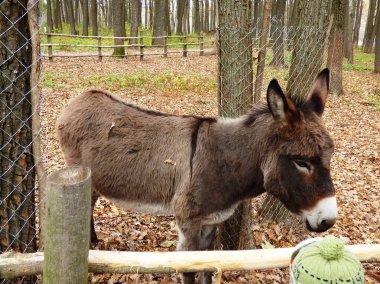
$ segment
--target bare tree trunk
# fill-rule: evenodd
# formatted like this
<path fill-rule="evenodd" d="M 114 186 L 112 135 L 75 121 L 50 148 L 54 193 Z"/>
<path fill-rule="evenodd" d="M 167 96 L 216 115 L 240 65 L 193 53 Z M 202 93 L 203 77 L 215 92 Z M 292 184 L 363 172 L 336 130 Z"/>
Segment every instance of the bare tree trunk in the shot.
<path fill-rule="evenodd" d="M 326 0 L 315 1 L 299 0 L 299 5 L 298 26 L 295 38 L 298 38 L 295 42 L 289 74 L 290 74 L 287 86 L 287 91 L 290 96 L 299 101 L 302 101 L 307 94 L 315 78 L 322 66 L 326 33 L 328 24 L 328 19 L 330 8 L 330 1 Z"/>
<path fill-rule="evenodd" d="M 251 0 L 242 0 L 228 1 L 218 0 L 219 28 L 219 33 L 218 37 L 219 41 L 218 51 L 219 57 L 218 93 L 219 115 L 226 117 L 236 117 L 247 112 L 253 101 L 253 73 L 251 31 Z M 250 207 L 250 200 L 240 207 L 234 215 L 221 226 L 221 233 L 220 238 L 224 249 L 235 249 L 239 246 L 240 240 L 240 232 L 249 228 L 242 228 L 240 224 L 246 224 L 250 222 L 243 220 L 251 217 L 248 213 L 244 215 L 242 213 L 251 211 L 245 208 Z M 248 240 L 244 240 L 243 248 L 248 242 Z"/>
<path fill-rule="evenodd" d="M 273 59 L 271 63 L 272 65 L 276 67 L 280 67 L 284 65 L 285 64 L 284 57 L 284 24 L 286 4 L 286 0 L 277 0 L 275 15 L 276 20 L 271 22 L 274 24 L 273 41 L 274 41 L 273 52 Z"/>
<path fill-rule="evenodd" d="M 70 0 L 65 0 L 65 5 L 67 9 L 67 19 L 70 26 L 70 34 L 75 35 L 79 34 L 78 33 L 75 26 L 74 10 L 73 6 L 73 2 Z"/>
<path fill-rule="evenodd" d="M 123 29 L 125 29 L 125 22 L 123 16 L 124 1 L 122 0 L 113 0 L 113 16 L 114 36 L 117 37 L 122 37 L 123 35 Z M 120 45 L 124 45 L 124 39 L 120 39 L 116 38 L 114 40 L 114 44 L 119 46 L 118 47 L 114 47 L 114 50 L 113 55 L 121 57 L 125 56 L 125 48 Z"/>
<path fill-rule="evenodd" d="M 10 250 L 18 252 L 32 252 L 36 250 L 35 196 L 35 164 L 32 145 L 33 138 L 32 127 L 32 114 L 30 76 L 32 61 L 32 52 L 30 39 L 31 35 L 28 24 L 29 13 L 25 13 L 28 0 L 13 1 L 5 0 L 0 4 L 0 25 L 1 43 L 8 48 L 0 48 L 0 58 L 5 59 L 0 66 L 1 77 L 0 82 L 0 128 L 0 170 L 1 174 L 0 187 L 0 253 Z M 19 282 L 15 280 L 15 283 L 35 283 L 32 281 L 28 282 L 28 278 Z"/>
<path fill-rule="evenodd" d="M 359 42 L 359 33 L 361 20 L 363 7 L 363 0 L 356 0 L 356 15 L 355 19 L 353 37 L 353 41 L 354 47 L 357 47 Z"/>
<path fill-rule="evenodd" d="M 166 35 L 172 36 L 171 35 L 171 31 L 170 14 L 170 0 L 165 0 L 164 7 L 165 5 L 165 13 L 164 11 L 165 17 L 164 15 L 165 23 L 165 29 Z"/>
<path fill-rule="evenodd" d="M 88 36 L 89 18 L 89 13 L 88 0 L 81 0 L 83 15 L 83 35 Z"/>
<path fill-rule="evenodd" d="M 138 30 L 138 22 L 139 4 L 140 0 L 132 0 L 131 3 L 131 16 L 130 35 L 132 37 L 136 37 L 129 40 L 129 44 L 137 44 Z"/>
<path fill-rule="evenodd" d="M 98 36 L 98 30 L 97 11 L 97 0 L 91 0 L 91 8 L 90 13 L 92 29 L 92 35 L 94 36 Z"/>
<path fill-rule="evenodd" d="M 348 59 L 348 63 L 353 64 L 353 43 L 352 32 L 353 12 L 353 5 L 352 1 L 348 0 L 347 1 L 347 3 L 345 7 L 345 23 L 344 38 L 345 36 L 344 45 L 344 56 Z"/>
<path fill-rule="evenodd" d="M 380 11 L 380 0 L 378 0 L 377 3 L 376 15 L 375 18 L 374 23 L 374 27 L 371 35 L 369 41 L 368 45 L 372 47 L 371 48 L 370 52 L 372 52 L 372 48 L 374 45 L 377 29 L 379 19 L 380 21 L 380 15 L 379 17 Z"/>
<path fill-rule="evenodd" d="M 154 10 L 154 6 L 153 8 L 154 3 L 153 0 L 149 0 L 149 8 L 150 14 L 149 12 L 150 21 L 149 21 L 150 23 L 149 28 L 151 28 L 152 30 L 153 26 Z"/>
<path fill-rule="evenodd" d="M 153 34 L 152 45 L 163 45 L 164 43 L 164 38 L 160 38 L 160 37 L 164 36 L 165 28 L 165 7 L 166 1 L 159 0 L 155 0 L 154 5 L 154 17 L 153 30 Z"/>
<path fill-rule="evenodd" d="M 329 38 L 328 61 L 327 65 L 330 70 L 330 92 L 335 95 L 343 95 L 342 74 L 343 51 L 344 43 L 345 16 L 346 7 L 348 4 L 348 0 L 334 0 L 332 4 L 333 23 L 331 33 Z"/>
<path fill-rule="evenodd" d="M 178 0 L 177 3 L 177 14 L 176 12 L 177 24 L 176 33 L 178 34 L 182 34 L 184 30 L 183 27 L 183 21 L 185 13 L 185 9 L 186 3 L 188 0 Z"/>
<path fill-rule="evenodd" d="M 376 73 L 380 73 L 380 13 L 377 13 L 377 21 L 376 34 L 375 49 L 375 53 L 374 72 Z"/>
<path fill-rule="evenodd" d="M 201 30 L 200 15 L 200 9 L 199 0 L 193 0 L 194 18 L 193 16 L 194 24 L 194 32 L 198 34 Z"/>
<path fill-rule="evenodd" d="M 51 31 L 52 33 L 53 27 L 52 10 L 51 4 L 51 0 L 47 0 L 47 26 L 49 34 Z"/>
<path fill-rule="evenodd" d="M 204 17 L 204 31 L 207 32 L 210 30 L 210 9 L 209 0 L 205 0 L 205 5 L 204 12 L 205 10 Z"/>
<path fill-rule="evenodd" d="M 370 0 L 370 5 L 369 5 L 367 21 L 365 31 L 363 42 L 363 50 L 365 53 L 369 53 L 372 52 L 373 42 L 371 44 L 370 39 L 374 29 L 374 23 L 376 4 L 377 0 Z"/>

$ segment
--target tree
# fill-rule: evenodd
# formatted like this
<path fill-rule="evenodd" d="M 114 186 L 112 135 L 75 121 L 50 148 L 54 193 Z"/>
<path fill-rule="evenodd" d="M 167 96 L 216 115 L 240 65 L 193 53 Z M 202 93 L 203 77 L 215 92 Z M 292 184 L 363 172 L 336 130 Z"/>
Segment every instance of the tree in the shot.
<path fill-rule="evenodd" d="M 36 250 L 35 197 L 35 168 L 32 144 L 33 139 L 32 132 L 32 111 L 30 85 L 30 67 L 32 63 L 32 52 L 30 39 L 31 35 L 28 24 L 29 14 L 26 10 L 28 0 L 13 1 L 9 0 L 4 0 L 0 5 L 0 32 L 2 45 L 8 48 L 0 48 L 0 88 L 1 92 L 0 99 L 0 126 L 2 130 L 0 136 L 0 171 L 1 175 L 0 190 L 0 253 L 10 249 L 20 252 L 32 252 Z M 38 9 L 38 5 L 34 5 L 34 9 Z"/>
<path fill-rule="evenodd" d="M 47 0 L 47 26 L 49 34 L 51 31 L 52 33 L 53 27 L 52 12 L 51 1 L 52 0 Z"/>
<path fill-rule="evenodd" d="M 374 28 L 374 20 L 375 16 L 376 4 L 377 0 L 370 0 L 370 5 L 369 5 L 367 21 L 365 29 L 365 32 L 363 40 L 363 50 L 365 53 L 369 53 L 372 52 L 373 42 L 371 42 L 371 36 L 373 32 Z"/>
<path fill-rule="evenodd" d="M 302 101 L 310 88 L 316 76 L 322 67 L 324 48 L 330 8 L 330 1 L 326 0 L 315 1 L 299 0 L 298 7 L 298 13 L 297 17 L 298 23 L 298 27 L 296 31 L 294 46 L 289 74 L 289 80 L 287 86 L 287 93 L 296 100 Z"/>
<path fill-rule="evenodd" d="M 337 95 L 343 95 L 342 74 L 343 51 L 344 43 L 345 13 L 348 2 L 347 0 L 334 0 L 331 7 L 333 16 L 333 22 L 329 39 L 328 60 L 328 66 L 330 70 L 331 74 L 330 79 L 330 93 Z"/>
<path fill-rule="evenodd" d="M 362 16 L 363 4 L 363 0 L 356 0 L 355 3 L 356 5 L 355 10 L 356 8 L 355 17 L 354 27 L 353 38 L 353 43 L 356 48 L 358 46 L 359 38 L 359 33 L 361 20 Z"/>
<path fill-rule="evenodd" d="M 206 33 L 207 32 L 210 30 L 210 19 L 209 21 L 210 15 L 210 9 L 209 0 L 205 0 L 205 4 L 204 11 L 205 11 L 204 16 L 204 25 L 203 29 Z"/>
<path fill-rule="evenodd" d="M 94 36 L 98 36 L 98 30 L 97 11 L 97 0 L 89 0 L 91 1 L 90 14 L 92 30 L 92 35 Z"/>
<path fill-rule="evenodd" d="M 352 38 L 353 32 L 353 26 L 352 28 L 353 20 L 353 14 L 354 9 L 353 8 L 352 1 L 347 0 L 347 4 L 345 7 L 345 24 L 344 37 L 345 37 L 344 44 L 344 56 L 348 59 L 348 63 L 353 64 L 353 36 Z"/>
<path fill-rule="evenodd" d="M 124 11 L 123 13 L 124 7 L 124 0 L 113 0 L 113 18 L 114 36 L 117 37 L 122 37 L 125 33 L 125 28 Z M 114 44 L 118 47 L 114 47 L 114 51 L 113 55 L 119 56 L 121 57 L 125 56 L 124 39 L 116 38 L 115 37 L 114 42 Z"/>
<path fill-rule="evenodd" d="M 67 10 L 67 19 L 70 26 L 70 34 L 75 35 L 79 34 L 78 33 L 75 26 L 74 10 L 73 6 L 73 2 L 70 0 L 65 0 L 65 6 Z"/>
<path fill-rule="evenodd" d="M 154 3 L 154 15 L 153 30 L 153 34 L 152 45 L 163 45 L 164 43 L 164 38 L 161 36 L 164 36 L 165 28 L 165 1 L 159 0 L 155 0 Z"/>
<path fill-rule="evenodd" d="M 130 35 L 131 37 L 135 37 L 129 40 L 129 44 L 137 44 L 138 30 L 138 17 L 139 9 L 140 3 L 139 5 L 140 0 L 132 0 L 131 3 L 131 16 Z"/>
<path fill-rule="evenodd" d="M 273 55 L 273 59 L 271 63 L 274 66 L 279 67 L 285 65 L 284 56 L 284 24 L 286 4 L 286 0 L 277 0 L 276 8 L 275 13 L 275 18 L 273 22 L 272 20 L 272 25 L 274 25 L 273 38 L 274 38 Z"/>
<path fill-rule="evenodd" d="M 83 35 L 88 36 L 89 18 L 89 9 L 88 0 L 81 0 L 82 9 L 83 13 Z"/>
<path fill-rule="evenodd" d="M 188 0 L 178 0 L 177 3 L 177 8 L 176 19 L 177 25 L 176 32 L 177 34 L 181 34 L 184 32 L 183 27 L 183 21 L 185 13 L 185 7 Z"/>
<path fill-rule="evenodd" d="M 193 0 L 193 4 L 194 18 L 193 16 L 194 22 L 194 30 L 197 34 L 198 33 L 201 31 L 200 14 L 200 9 L 199 0 Z"/>
<path fill-rule="evenodd" d="M 375 50 L 375 63 L 374 72 L 376 73 L 380 73 L 380 14 L 378 11 L 377 16 L 377 20 L 376 33 Z"/>
<path fill-rule="evenodd" d="M 219 114 L 224 117 L 236 117 L 246 113 L 253 101 L 253 66 L 251 34 L 251 0 L 241 0 L 229 1 L 217 0 L 219 20 L 219 35 L 220 43 L 218 47 L 219 70 L 218 81 L 218 96 Z M 248 216 L 242 214 L 244 206 L 249 206 L 249 202 L 238 208 L 236 213 L 227 221 L 223 224 L 221 232 L 221 238 L 224 249 L 236 249 L 239 243 L 241 225 Z"/>

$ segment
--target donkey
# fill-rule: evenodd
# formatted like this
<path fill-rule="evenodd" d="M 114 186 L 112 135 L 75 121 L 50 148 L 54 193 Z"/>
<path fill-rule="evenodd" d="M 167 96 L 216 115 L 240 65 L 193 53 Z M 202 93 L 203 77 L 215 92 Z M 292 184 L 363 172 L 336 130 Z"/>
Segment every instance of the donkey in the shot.
<path fill-rule="evenodd" d="M 56 128 L 67 165 L 80 165 L 90 167 L 92 171 L 93 191 L 92 207 L 100 194 L 118 206 L 130 210 L 155 214 L 174 214 L 178 228 L 178 250 L 203 250 L 212 249 L 217 225 L 230 217 L 241 201 L 260 195 L 265 191 L 274 195 L 291 211 L 303 216 L 307 228 L 311 231 L 322 232 L 328 229 L 335 223 L 337 216 L 337 206 L 334 187 L 330 175 L 330 162 L 334 148 L 333 141 L 322 123 L 321 117 L 324 109 L 329 89 L 329 72 L 326 68 L 317 77 L 304 103 L 296 103 L 284 94 L 277 80 L 273 79 L 267 88 L 267 105 L 256 105 L 244 116 L 234 119 L 219 119 L 185 115 L 172 115 L 141 108 L 126 102 L 104 91 L 91 90 L 74 98 L 58 119 Z M 194 283 L 194 273 L 184 273 L 183 278 L 184 283 Z M 200 274 L 200 283 L 211 283 L 211 273 Z M 92 217 L 91 241 L 97 241 Z"/>

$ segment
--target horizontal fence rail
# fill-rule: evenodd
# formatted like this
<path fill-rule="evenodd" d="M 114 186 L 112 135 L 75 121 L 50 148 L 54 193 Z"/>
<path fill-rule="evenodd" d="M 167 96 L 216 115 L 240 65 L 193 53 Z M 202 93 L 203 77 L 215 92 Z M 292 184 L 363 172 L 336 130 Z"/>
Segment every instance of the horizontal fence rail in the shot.
<path fill-rule="evenodd" d="M 289 265 L 290 257 L 295 248 L 279 248 L 275 249 L 266 249 L 235 251 L 198 251 L 164 252 L 129 252 L 107 251 L 89 250 L 89 265 L 88 263 L 89 272 L 102 273 L 124 273 L 128 274 L 143 273 L 169 273 L 198 272 L 209 271 L 216 272 L 232 270 L 247 270 L 262 269 L 283 268 Z M 20 276 L 41 274 L 43 270 L 44 252 L 30 253 L 18 253 L 8 252 L 0 255 L 0 278 L 4 278 L 11 279 Z M 373 245 L 347 245 L 346 248 L 355 254 L 361 262 L 374 263 L 380 263 L 380 244 Z"/>
<path fill-rule="evenodd" d="M 214 46 L 215 40 L 205 40 L 203 34 L 201 33 L 197 36 L 188 35 L 162 36 L 158 37 L 146 36 L 145 37 L 141 31 L 139 37 L 124 37 L 102 36 L 88 36 L 64 34 L 48 33 L 40 33 L 41 36 L 46 36 L 47 40 L 47 43 L 41 43 L 41 47 L 47 47 L 48 51 L 48 54 L 42 54 L 41 57 L 48 57 L 50 61 L 55 57 L 98 57 L 99 61 L 101 61 L 103 57 L 120 57 L 119 55 L 107 54 L 102 51 L 105 49 L 112 49 L 118 47 L 130 48 L 136 52 L 124 56 L 139 56 L 142 61 L 144 56 L 157 55 L 162 55 L 165 57 L 170 54 L 182 53 L 182 57 L 186 57 L 190 52 L 197 53 L 201 56 L 205 55 L 205 48 L 214 49 L 210 52 L 215 54 Z M 79 48 L 81 47 L 97 49 L 97 54 L 93 53 L 64 54 L 53 54 L 53 47 L 62 47 Z M 96 44 L 55 43 L 53 42 L 53 38 L 66 38 L 89 39 L 97 40 Z M 136 38 L 139 43 L 135 44 L 109 45 L 103 45 L 101 41 L 105 39 L 123 39 L 124 41 L 128 41 Z M 164 45 L 148 45 L 144 44 L 144 40 L 151 40 L 154 39 L 164 39 Z M 153 52 L 155 53 L 143 51 L 149 48 L 162 48 L 162 52 Z M 181 42 L 172 43 L 168 43 L 168 39 L 181 39 Z M 173 48 L 176 46 L 181 46 L 176 50 L 169 51 L 168 48 Z M 199 46 L 199 49 L 187 49 L 191 46 Z M 192 39 L 197 39 L 197 42 L 188 41 Z"/>

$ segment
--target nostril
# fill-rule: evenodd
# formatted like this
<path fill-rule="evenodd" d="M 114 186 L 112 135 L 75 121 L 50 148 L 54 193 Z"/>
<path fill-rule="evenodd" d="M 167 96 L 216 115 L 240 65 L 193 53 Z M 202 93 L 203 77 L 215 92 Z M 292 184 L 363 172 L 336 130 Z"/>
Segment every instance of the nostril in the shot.
<path fill-rule="evenodd" d="M 326 230 L 333 226 L 335 223 L 335 219 L 324 219 L 326 220 L 322 220 L 320 224 L 320 228 L 324 230 Z"/>

